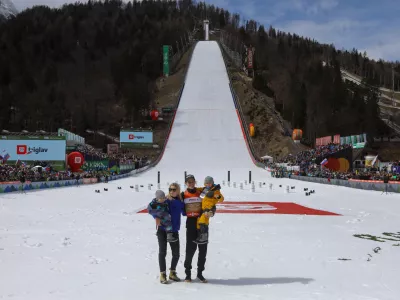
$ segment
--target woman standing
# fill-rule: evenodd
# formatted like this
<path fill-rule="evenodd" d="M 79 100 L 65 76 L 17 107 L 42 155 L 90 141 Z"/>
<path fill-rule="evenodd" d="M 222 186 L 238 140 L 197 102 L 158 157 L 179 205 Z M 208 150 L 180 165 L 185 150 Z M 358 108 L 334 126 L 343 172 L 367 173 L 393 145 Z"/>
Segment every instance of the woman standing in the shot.
<path fill-rule="evenodd" d="M 176 268 L 180 255 L 179 233 L 181 221 L 181 216 L 184 206 L 180 193 L 180 186 L 176 183 L 172 183 L 169 187 L 169 192 L 165 200 L 165 194 L 161 191 L 156 191 L 156 198 L 149 204 L 148 211 L 156 220 L 158 244 L 159 244 L 159 258 L 160 278 L 160 282 L 164 284 L 168 283 L 166 275 L 166 265 L 167 243 L 169 242 L 172 253 L 171 267 L 170 268 L 169 279 L 175 281 L 180 281 L 180 279 L 177 275 Z M 160 214 L 161 211 L 169 213 L 172 230 L 162 225 L 163 221 Z"/>

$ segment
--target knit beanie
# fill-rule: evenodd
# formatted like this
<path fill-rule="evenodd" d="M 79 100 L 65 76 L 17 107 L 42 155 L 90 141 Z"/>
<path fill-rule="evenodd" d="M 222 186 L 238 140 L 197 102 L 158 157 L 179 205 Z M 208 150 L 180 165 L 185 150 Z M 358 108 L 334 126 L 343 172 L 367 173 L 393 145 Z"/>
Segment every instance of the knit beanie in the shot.
<path fill-rule="evenodd" d="M 161 190 L 157 190 L 155 194 L 155 197 L 157 200 L 164 199 L 166 198 L 165 193 Z"/>
<path fill-rule="evenodd" d="M 212 183 L 213 185 L 214 181 L 213 178 L 211 176 L 207 176 L 204 181 L 205 185 L 207 183 Z"/>

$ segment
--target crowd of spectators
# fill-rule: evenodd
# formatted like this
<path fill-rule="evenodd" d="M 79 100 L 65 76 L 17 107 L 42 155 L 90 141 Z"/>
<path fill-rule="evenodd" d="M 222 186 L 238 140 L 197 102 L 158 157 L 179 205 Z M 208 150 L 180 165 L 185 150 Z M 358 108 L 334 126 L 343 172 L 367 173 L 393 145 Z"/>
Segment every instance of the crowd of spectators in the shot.
<path fill-rule="evenodd" d="M 354 170 L 347 172 L 343 172 L 333 171 L 318 164 L 316 164 L 316 161 L 342 150 L 351 147 L 351 145 L 339 145 L 332 144 L 325 146 L 320 146 L 313 149 L 300 152 L 295 155 L 290 155 L 276 162 L 267 164 L 267 165 L 272 171 L 274 177 L 289 177 L 293 175 L 316 177 L 347 180 L 351 179 L 370 180 L 383 180 L 384 177 L 389 177 L 389 180 L 394 181 L 400 181 L 400 176 L 391 170 L 393 169 L 382 168 L 381 170 L 374 168 L 359 170 Z M 400 161 L 392 163 L 392 166 L 400 166 Z M 298 166 L 300 170 L 294 170 L 289 167 Z M 285 163 L 287 167 L 281 165 Z"/>
<path fill-rule="evenodd" d="M 30 165 L 0 165 L 0 182 L 9 182 L 20 181 L 23 177 L 25 181 L 35 182 L 44 181 L 53 181 L 75 179 L 79 176 L 79 178 L 91 178 L 105 176 L 110 176 L 114 173 L 106 170 L 98 171 L 93 170 L 91 171 L 85 171 L 78 173 L 73 173 L 69 171 L 59 171 L 55 170 L 50 167 L 35 168 Z"/>
<path fill-rule="evenodd" d="M 94 158 L 96 158 L 100 160 L 104 159 L 108 159 L 109 157 L 107 154 L 87 144 L 79 144 L 78 146 L 77 144 L 76 151 L 77 151 L 81 153 L 85 156 L 89 156 L 88 155 Z"/>
<path fill-rule="evenodd" d="M 139 157 L 133 153 L 127 153 L 121 152 L 109 154 L 104 153 L 98 149 L 96 149 L 89 145 L 86 144 L 82 145 L 82 144 L 77 146 L 76 151 L 81 153 L 86 157 L 90 157 L 91 160 L 102 160 L 107 159 L 117 161 L 121 164 L 130 165 L 136 165 L 143 166 L 149 163 L 149 159 L 147 156 Z"/>
<path fill-rule="evenodd" d="M 331 179 L 338 179 L 347 180 L 351 179 L 366 180 L 371 180 L 382 181 L 386 177 L 388 177 L 390 181 L 400 181 L 400 176 L 392 171 L 383 169 L 379 170 L 375 168 L 372 168 L 368 170 L 364 170 L 360 171 L 358 170 L 354 170 L 350 172 L 338 172 L 332 171 L 326 168 L 316 168 L 305 172 L 301 172 L 297 175 L 305 176 L 316 177 Z"/>
<path fill-rule="evenodd" d="M 302 151 L 294 155 L 289 154 L 288 156 L 279 161 L 279 163 L 287 163 L 293 166 L 299 166 L 301 170 L 307 170 L 313 165 L 314 165 L 316 160 L 327 156 L 335 153 L 344 149 L 350 148 L 353 146 L 346 144 L 347 145 L 330 144 L 323 146 L 319 146 L 313 149 Z"/>
<path fill-rule="evenodd" d="M 85 170 L 76 174 L 69 171 L 60 171 L 54 170 L 52 166 L 47 162 L 43 161 L 36 161 L 32 162 L 21 162 L 18 164 L 13 165 L 7 164 L 0 164 L 0 182 L 4 182 L 19 181 L 23 176 L 26 181 L 36 182 L 41 181 L 52 181 L 72 179 L 79 175 L 80 178 L 89 178 L 113 175 L 115 171 L 102 168 L 91 168 L 91 170 Z M 119 171 L 123 173 L 131 170 L 140 168 L 149 164 L 150 160 L 147 156 L 139 157 L 131 153 L 120 153 L 108 155 L 88 145 L 79 145 L 76 150 L 82 153 L 85 157 L 89 157 L 93 160 L 102 160 L 107 159 L 116 161 L 121 168 Z M 127 165 L 132 167 L 130 168 L 122 168 L 122 165 Z"/>

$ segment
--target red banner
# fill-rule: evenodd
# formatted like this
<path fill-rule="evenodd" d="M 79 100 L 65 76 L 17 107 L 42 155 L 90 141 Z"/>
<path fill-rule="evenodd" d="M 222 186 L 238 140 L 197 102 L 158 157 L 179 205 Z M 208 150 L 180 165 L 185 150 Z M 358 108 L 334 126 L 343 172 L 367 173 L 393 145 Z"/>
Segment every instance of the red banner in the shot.
<path fill-rule="evenodd" d="M 248 69 L 252 69 L 253 67 L 253 48 L 249 48 L 247 49 L 248 53 Z"/>
<path fill-rule="evenodd" d="M 327 137 L 317 138 L 316 137 L 316 141 L 315 145 L 317 146 L 321 146 L 330 145 L 328 144 L 332 143 L 332 136 L 325 136 Z M 340 135 L 339 137 L 339 144 L 340 142 Z"/>
<path fill-rule="evenodd" d="M 336 144 L 340 144 L 340 134 L 336 135 L 334 137 L 333 143 Z"/>

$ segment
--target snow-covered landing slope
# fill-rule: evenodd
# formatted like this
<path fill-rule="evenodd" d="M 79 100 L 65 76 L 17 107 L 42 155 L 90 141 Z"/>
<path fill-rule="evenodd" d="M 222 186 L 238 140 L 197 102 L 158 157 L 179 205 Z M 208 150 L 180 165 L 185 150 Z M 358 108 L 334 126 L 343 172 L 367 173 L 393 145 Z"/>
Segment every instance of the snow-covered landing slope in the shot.
<path fill-rule="evenodd" d="M 255 178 L 265 177 L 267 173 L 254 165 L 250 156 L 234 104 L 229 85 L 229 80 L 220 49 L 217 43 L 213 41 L 197 42 L 187 74 L 185 85 L 170 136 L 165 152 L 161 161 L 157 166 L 147 173 L 139 176 L 144 177 L 156 178 L 155 173 L 160 170 L 163 180 L 181 180 L 185 171 L 194 174 L 198 180 L 202 181 L 205 176 L 210 175 L 220 182 L 227 177 L 227 171 L 230 170 L 232 180 L 246 180 L 249 170 L 253 170 Z"/>
<path fill-rule="evenodd" d="M 0 299 L 27 300 L 126 300 L 139 299 L 188 300 L 220 299 L 270 300 L 398 300 L 400 296 L 399 274 L 400 256 L 400 236 L 387 235 L 400 231 L 400 202 L 398 195 L 383 195 L 377 192 L 322 185 L 286 179 L 265 178 L 265 172 L 252 165 L 229 92 L 228 82 L 218 47 L 214 42 L 200 42 L 195 50 L 182 100 L 165 154 L 160 164 L 142 175 L 104 184 L 30 192 L 24 195 L 14 193 L 0 195 Z M 139 213 L 153 197 L 156 188 L 157 170 L 161 172 L 162 189 L 167 191 L 167 182 L 176 179 L 182 183 L 184 170 L 195 174 L 201 184 L 204 175 L 213 175 L 218 181 L 225 179 L 227 169 L 232 170 L 232 181 L 245 181 L 250 169 L 257 184 L 254 193 L 247 184 L 244 189 L 221 186 L 226 202 L 220 206 L 210 225 L 210 239 L 205 274 L 209 284 L 179 282 L 162 286 L 158 280 L 158 248 L 154 222 L 148 214 Z M 183 263 L 185 256 L 185 218 L 181 218 L 181 256 L 177 270 L 181 277 L 184 273 Z M 331 212 L 341 215 L 305 215 L 298 205 Z M 354 237 L 356 233 L 393 239 L 380 242 Z M 314 189 L 316 193 L 305 197 L 304 188 Z M 138 193 L 129 187 L 136 184 L 143 185 Z M 297 187 L 288 193 L 284 192 L 287 185 Z M 196 255 L 193 262 L 195 273 L 197 260 Z M 94 193 L 94 189 L 101 189 L 101 194 Z M 155 184 L 148 190 L 148 183 Z M 267 184 L 259 186 L 259 180 Z M 170 260 L 170 251 L 167 257 L 168 264 Z"/>
<path fill-rule="evenodd" d="M 226 201 L 291 202 L 310 207 L 335 212 L 343 216 L 322 216 L 263 214 L 252 213 L 232 214 L 219 212 L 211 221 L 209 246 L 205 274 L 210 283 L 206 285 L 195 282 L 189 284 L 182 282 L 164 286 L 158 282 L 158 248 L 153 219 L 147 214 L 137 214 L 150 200 L 156 190 L 149 191 L 145 185 L 138 193 L 128 187 L 138 182 L 136 178 L 128 178 L 106 184 L 33 192 L 26 195 L 8 194 L 0 196 L 0 299 L 27 300 L 88 300 L 131 299 L 218 300 L 222 299 L 327 300 L 363 300 L 367 299 L 398 300 L 400 296 L 398 269 L 400 258 L 400 240 L 382 243 L 353 237 L 354 233 L 385 237 L 384 232 L 397 232 L 400 227 L 400 202 L 397 195 L 382 195 L 378 192 L 372 192 L 286 180 L 269 179 L 266 186 L 253 193 L 247 185 L 244 190 L 222 186 Z M 184 273 L 183 263 L 185 256 L 185 218 L 182 218 L 181 239 L 181 255 L 177 270 L 181 277 Z M 288 183 L 296 186 L 296 191 L 286 195 L 283 188 Z M 309 197 L 304 196 L 303 187 L 315 189 L 316 193 Z M 265 204 L 253 204 L 248 207 L 255 210 Z M 267 186 L 270 182 L 274 184 L 272 192 Z M 378 246 L 382 249 L 376 253 L 372 250 Z M 196 255 L 193 264 L 195 273 L 197 259 Z M 168 249 L 167 262 L 172 257 Z M 93 193 L 99 187 L 101 194 Z M 242 209 L 247 205 L 239 204 L 238 208 Z M 102 190 L 107 186 L 108 192 Z"/>

